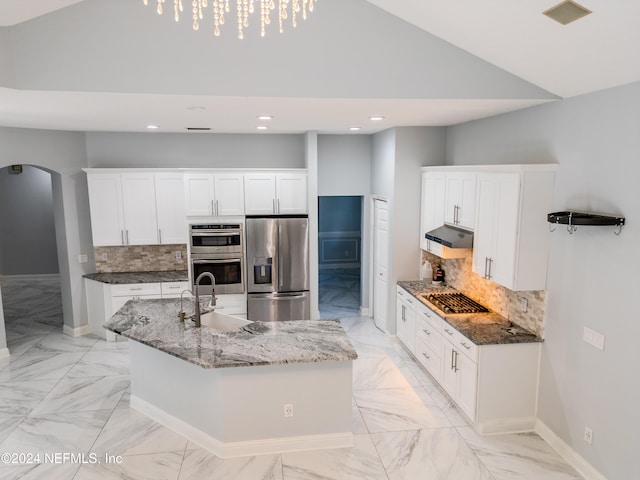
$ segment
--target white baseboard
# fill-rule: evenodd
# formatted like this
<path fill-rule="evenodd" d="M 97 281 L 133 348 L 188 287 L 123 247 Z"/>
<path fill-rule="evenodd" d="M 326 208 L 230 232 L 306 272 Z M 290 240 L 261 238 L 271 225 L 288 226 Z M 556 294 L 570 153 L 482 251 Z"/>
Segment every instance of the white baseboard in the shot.
<path fill-rule="evenodd" d="M 7 285 L 15 282 L 43 280 L 60 281 L 60 274 L 31 274 L 29 275 L 0 275 L 0 283 Z"/>
<path fill-rule="evenodd" d="M 130 406 L 157 422 L 187 438 L 221 458 L 228 458 L 310 450 L 336 448 L 344 448 L 353 446 L 353 433 L 349 432 L 330 434 L 275 438 L 236 442 L 223 442 L 213 437 L 207 433 L 175 417 L 132 394 L 130 400 Z"/>
<path fill-rule="evenodd" d="M 89 325 L 85 325 L 80 327 L 73 328 L 66 325 L 63 325 L 63 333 L 72 337 L 78 337 L 90 334 L 90 329 Z"/>
<path fill-rule="evenodd" d="M 361 305 L 360 310 L 360 315 L 363 316 L 369 317 L 371 316 L 370 309 L 367 307 L 362 307 Z"/>
<path fill-rule="evenodd" d="M 0 349 L 0 359 L 10 357 L 10 353 L 8 348 L 5 347 Z"/>
<path fill-rule="evenodd" d="M 476 428 L 479 433 L 483 435 L 519 433 L 530 432 L 534 431 L 538 420 L 534 417 L 527 417 L 525 418 L 513 418 L 494 420 L 476 424 Z"/>
<path fill-rule="evenodd" d="M 538 419 L 536 423 L 535 432 L 541 437 L 561 456 L 576 470 L 587 480 L 607 480 L 605 476 L 598 471 L 580 455 L 567 444 L 551 430 L 548 426 Z"/>

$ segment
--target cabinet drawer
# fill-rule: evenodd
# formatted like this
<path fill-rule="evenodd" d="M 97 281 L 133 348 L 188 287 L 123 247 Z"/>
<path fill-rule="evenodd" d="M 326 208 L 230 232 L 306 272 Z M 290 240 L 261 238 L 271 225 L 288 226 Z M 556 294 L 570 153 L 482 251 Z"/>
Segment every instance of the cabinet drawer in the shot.
<path fill-rule="evenodd" d="M 476 345 L 451 326 L 447 324 L 443 329 L 443 337 L 449 341 L 457 350 L 465 355 L 474 362 L 477 363 L 478 353 L 478 346 Z"/>
<path fill-rule="evenodd" d="M 416 337 L 437 353 L 442 352 L 442 345 L 443 339 L 441 334 L 437 331 L 423 318 L 419 316 L 416 325 Z"/>
<path fill-rule="evenodd" d="M 161 293 L 164 298 L 179 297 L 184 290 L 188 290 L 189 283 L 186 281 L 181 282 L 163 282 L 161 285 Z"/>
<path fill-rule="evenodd" d="M 152 295 L 161 295 L 161 288 L 160 283 L 142 283 L 138 284 L 111 285 L 111 296 L 129 296 Z"/>
<path fill-rule="evenodd" d="M 441 334 L 443 332 L 444 322 L 439 316 L 427 307 L 419 303 L 417 307 L 417 311 L 418 317 L 422 319 L 432 327 L 436 332 Z"/>
<path fill-rule="evenodd" d="M 419 339 L 416 339 L 416 350 L 415 352 L 416 356 L 420 362 L 437 381 L 440 382 L 442 375 L 442 363 L 441 356 L 437 355 L 435 352 Z"/>

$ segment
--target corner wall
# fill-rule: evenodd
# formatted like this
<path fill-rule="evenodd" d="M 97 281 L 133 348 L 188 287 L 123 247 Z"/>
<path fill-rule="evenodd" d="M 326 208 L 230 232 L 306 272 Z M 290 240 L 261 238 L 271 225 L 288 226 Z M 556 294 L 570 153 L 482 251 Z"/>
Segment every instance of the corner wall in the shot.
<path fill-rule="evenodd" d="M 640 350 L 636 347 L 640 334 L 640 303 L 626 300 L 638 298 L 640 228 L 634 219 L 640 218 L 638 183 L 640 176 L 640 82 L 545 105 L 449 128 L 447 134 L 447 163 L 454 165 L 526 163 L 558 163 L 553 204 L 554 211 L 570 209 L 624 215 L 628 220 L 620 236 L 615 236 L 611 227 L 581 227 L 571 236 L 561 226 L 551 236 L 547 290 L 547 313 L 541 366 L 538 417 L 558 437 L 606 477 L 612 479 L 637 478 L 637 427 L 640 423 L 640 381 L 635 368 L 640 362 Z M 606 335 L 604 351 L 598 350 L 582 341 L 584 326 Z M 585 425 L 593 429 L 593 445 L 586 444 L 582 439 Z"/>

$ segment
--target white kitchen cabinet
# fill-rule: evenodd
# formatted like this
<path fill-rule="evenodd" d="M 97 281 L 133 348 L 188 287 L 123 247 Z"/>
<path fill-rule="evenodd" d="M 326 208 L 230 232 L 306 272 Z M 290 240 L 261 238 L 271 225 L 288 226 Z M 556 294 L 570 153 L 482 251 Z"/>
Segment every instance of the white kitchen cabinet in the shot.
<path fill-rule="evenodd" d="M 247 215 L 296 214 L 308 214 L 307 189 L 307 173 L 264 173 L 253 173 L 245 175 L 245 211 Z"/>
<path fill-rule="evenodd" d="M 416 313 L 415 304 L 416 300 L 405 290 L 397 286 L 396 319 L 396 333 L 398 337 L 412 353 L 415 353 L 416 331 Z"/>
<path fill-rule="evenodd" d="M 179 173 L 164 172 L 154 174 L 155 184 L 155 191 L 158 231 L 158 240 L 160 244 L 187 244 L 188 228 L 186 218 L 184 198 L 184 188 L 183 175 Z"/>
<path fill-rule="evenodd" d="M 404 289 L 397 286 L 397 308 L 398 336 L 405 346 L 431 375 L 480 433 L 502 433 L 532 430 L 535 426 L 535 418 L 537 391 L 537 376 L 540 354 L 540 343 L 529 343 L 476 345 L 445 320 Z M 404 307 L 405 320 L 412 317 L 408 310 L 414 310 L 414 336 L 408 331 L 410 322 L 401 322 Z"/>
<path fill-rule="evenodd" d="M 154 177 L 152 173 L 111 173 L 89 174 L 87 179 L 88 184 L 92 229 L 94 246 L 133 245 L 153 244 L 158 243 Z"/>
<path fill-rule="evenodd" d="M 477 191 L 477 207 L 474 237 L 473 268 L 474 272 L 513 291 L 544 290 L 546 286 L 546 277 L 549 236 L 546 214 L 551 210 L 552 202 L 555 165 L 524 168 L 520 171 L 487 172 L 478 174 Z"/>
<path fill-rule="evenodd" d="M 476 190 L 476 174 L 472 172 L 446 172 L 446 184 L 444 221 L 449 224 L 462 228 L 470 230 L 474 230 L 475 214 Z"/>
<path fill-rule="evenodd" d="M 184 175 L 186 210 L 186 216 L 241 216 L 245 214 L 244 175 L 240 174 L 228 173 L 189 172 Z"/>

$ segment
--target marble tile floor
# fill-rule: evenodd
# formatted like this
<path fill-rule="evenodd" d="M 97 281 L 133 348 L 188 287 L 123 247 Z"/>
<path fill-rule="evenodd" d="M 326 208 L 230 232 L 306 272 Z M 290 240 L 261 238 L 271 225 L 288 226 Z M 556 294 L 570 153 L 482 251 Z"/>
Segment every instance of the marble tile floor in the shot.
<path fill-rule="evenodd" d="M 359 316 L 360 307 L 360 268 L 341 268 L 337 269 L 324 269 L 319 272 L 319 303 L 320 317 L 324 319 L 330 319 Z"/>
<path fill-rule="evenodd" d="M 581 478 L 536 434 L 523 434 L 482 437 L 471 428 L 424 371 L 403 348 L 379 331 L 367 317 L 349 317 L 340 319 L 361 357 L 354 362 L 353 397 L 354 447 L 229 459 L 220 459 L 129 407 L 128 342 L 109 343 L 91 336 L 73 339 L 62 334 L 59 326 L 44 330 L 27 305 L 22 304 L 24 322 L 12 316 L 7 327 L 17 348 L 8 362 L 0 366 L 0 453 L 18 454 L 72 453 L 98 459 L 101 463 L 83 463 L 62 460 L 58 463 L 24 464 L 0 463 L 0 479 L 36 479 L 85 480 L 89 479 L 254 480 L 349 480 L 356 479 L 405 480 L 431 480 L 576 479 Z M 23 335 L 30 337 L 29 346 L 17 340 Z M 33 304 L 33 308 L 48 311 L 45 306 Z M 105 462 L 106 454 L 117 461 Z M 21 293 L 23 302 L 30 301 Z"/>

